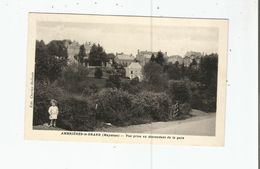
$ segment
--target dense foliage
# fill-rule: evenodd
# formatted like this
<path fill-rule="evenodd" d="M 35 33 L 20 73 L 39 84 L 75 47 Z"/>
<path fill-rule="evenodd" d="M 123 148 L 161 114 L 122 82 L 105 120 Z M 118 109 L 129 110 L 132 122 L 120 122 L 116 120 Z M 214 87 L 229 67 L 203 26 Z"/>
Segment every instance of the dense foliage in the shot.
<path fill-rule="evenodd" d="M 61 75 L 63 67 L 66 66 L 68 57 L 67 50 L 63 42 L 64 41 L 51 41 L 49 44 L 45 45 L 44 41 L 36 41 L 35 66 L 35 68 L 36 80 L 53 82 L 55 80 Z"/>

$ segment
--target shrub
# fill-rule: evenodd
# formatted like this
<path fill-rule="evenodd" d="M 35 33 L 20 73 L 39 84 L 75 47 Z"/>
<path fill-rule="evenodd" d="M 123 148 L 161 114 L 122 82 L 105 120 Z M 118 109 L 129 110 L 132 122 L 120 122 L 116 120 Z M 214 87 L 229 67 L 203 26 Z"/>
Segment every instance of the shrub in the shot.
<path fill-rule="evenodd" d="M 83 97 L 77 97 L 67 96 L 62 89 L 58 87 L 54 84 L 46 84 L 40 83 L 36 81 L 35 86 L 34 100 L 33 121 L 33 125 L 41 125 L 45 123 L 49 122 L 49 118 L 48 109 L 50 106 L 50 100 L 55 99 L 58 101 L 59 115 L 57 122 L 57 127 L 63 128 L 69 130 L 89 130 L 93 129 L 95 121 L 94 111 L 93 107 L 93 103 L 89 102 Z"/>
<path fill-rule="evenodd" d="M 130 95 L 126 92 L 120 89 L 114 89 L 108 88 L 110 89 L 104 89 L 99 92 L 97 96 L 97 106 L 98 104 L 97 113 L 97 118 L 100 120 L 106 120 L 106 122 L 109 122 L 116 125 L 123 125 L 128 121 L 131 116 L 130 112 L 129 111 L 131 107 L 131 95 Z"/>
<path fill-rule="evenodd" d="M 160 64 L 154 63 L 148 63 L 144 66 L 143 70 L 144 80 L 145 81 L 150 84 L 150 87 L 152 91 L 158 92 L 165 91 L 165 90 L 167 87 L 168 77 L 166 73 L 163 73 L 163 68 Z"/>
<path fill-rule="evenodd" d="M 216 97 L 215 97 L 208 93 L 210 92 L 208 90 L 198 89 L 194 91 L 193 91 L 191 104 L 192 108 L 200 110 L 207 112 L 215 112 L 216 110 Z"/>
<path fill-rule="evenodd" d="M 137 85 L 139 83 L 139 79 L 140 78 L 137 77 L 133 78 L 130 82 L 131 85 Z"/>
<path fill-rule="evenodd" d="M 98 88 L 96 84 L 90 84 L 90 85 L 85 87 L 82 93 L 83 96 L 89 96 L 94 94 L 98 92 Z"/>
<path fill-rule="evenodd" d="M 120 89 L 121 89 L 128 92 L 130 94 L 135 94 L 139 93 L 144 90 L 143 87 L 142 83 L 141 82 L 137 82 L 137 83 L 133 85 L 131 82 L 132 82 L 132 79 L 129 83 L 129 81 L 122 81 L 120 85 Z"/>
<path fill-rule="evenodd" d="M 50 106 L 50 100 L 53 99 L 59 100 L 59 99 L 64 93 L 62 89 L 58 87 L 54 84 L 49 84 L 36 81 L 35 80 L 34 99 L 33 118 L 33 125 L 38 125 L 43 124 L 49 121 L 49 118 L 48 109 Z"/>
<path fill-rule="evenodd" d="M 89 71 L 87 68 L 80 64 L 74 63 L 72 63 L 64 69 L 63 69 L 61 78 L 59 80 L 59 85 L 67 91 L 72 92 L 82 92 L 83 89 L 81 85 L 80 87 L 81 82 L 86 81 L 87 77 L 89 73 Z"/>
<path fill-rule="evenodd" d="M 136 95 L 136 97 L 134 97 L 132 105 L 132 110 L 131 110 L 134 117 L 138 117 L 139 119 L 143 119 L 144 121 L 151 120 L 151 119 L 155 121 L 166 120 L 168 120 L 170 116 L 169 107 L 170 109 L 170 100 L 168 96 L 164 93 L 163 93 L 143 92 L 141 93 Z"/>
<path fill-rule="evenodd" d="M 119 75 L 110 75 L 106 82 L 106 87 L 113 88 L 120 88 L 121 83 L 121 79 L 120 79 Z"/>
<path fill-rule="evenodd" d="M 170 80 L 168 86 L 169 84 L 169 88 L 168 91 L 169 95 L 171 98 L 173 103 L 178 100 L 181 103 L 190 103 L 192 96 L 192 95 L 191 91 L 189 87 L 185 81 L 180 81 L 182 80 L 178 81 Z"/>
<path fill-rule="evenodd" d="M 96 78 L 101 78 L 103 75 L 102 69 L 98 68 L 97 69 L 96 67 L 95 72 L 94 74 Z"/>
<path fill-rule="evenodd" d="M 94 127 L 96 122 L 95 118 L 94 105 L 85 98 L 81 97 L 68 97 L 60 101 L 59 108 L 60 114 L 57 122 L 57 126 L 68 130 L 76 130 L 80 131 L 93 130 Z"/>

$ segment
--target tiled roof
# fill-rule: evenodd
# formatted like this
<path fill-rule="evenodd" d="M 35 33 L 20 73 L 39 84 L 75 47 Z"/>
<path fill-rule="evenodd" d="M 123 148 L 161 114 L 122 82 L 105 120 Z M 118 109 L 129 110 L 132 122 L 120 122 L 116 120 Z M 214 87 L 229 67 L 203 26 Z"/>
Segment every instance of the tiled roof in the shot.
<path fill-rule="evenodd" d="M 137 62 L 133 62 L 127 67 L 130 68 L 140 68 L 141 70 L 142 66 Z"/>
<path fill-rule="evenodd" d="M 134 60 L 134 57 L 130 55 L 124 54 L 119 54 L 115 56 L 120 60 Z"/>

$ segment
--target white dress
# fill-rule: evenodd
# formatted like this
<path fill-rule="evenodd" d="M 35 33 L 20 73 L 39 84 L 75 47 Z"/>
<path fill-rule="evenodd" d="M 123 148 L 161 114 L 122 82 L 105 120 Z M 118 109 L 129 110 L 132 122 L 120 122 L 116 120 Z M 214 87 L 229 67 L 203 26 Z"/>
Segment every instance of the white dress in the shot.
<path fill-rule="evenodd" d="M 50 114 L 49 119 L 53 120 L 51 119 L 57 119 L 58 114 L 59 112 L 58 111 L 58 107 L 56 106 L 53 106 L 49 107 L 48 113 Z"/>

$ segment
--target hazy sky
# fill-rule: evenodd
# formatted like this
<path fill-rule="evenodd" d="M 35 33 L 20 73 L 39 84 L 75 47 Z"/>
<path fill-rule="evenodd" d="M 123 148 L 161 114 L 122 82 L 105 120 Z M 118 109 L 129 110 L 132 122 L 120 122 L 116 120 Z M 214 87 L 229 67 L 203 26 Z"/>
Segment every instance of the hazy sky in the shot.
<path fill-rule="evenodd" d="M 123 52 L 127 54 L 136 54 L 138 49 L 143 50 L 149 50 L 156 51 L 160 50 L 169 54 L 167 55 L 173 55 L 178 54 L 183 56 L 186 52 L 191 50 L 194 51 L 210 53 L 214 52 L 218 52 L 218 29 L 214 27 L 187 27 L 153 26 L 152 31 L 150 26 L 140 25 L 109 24 L 97 23 L 79 23 L 57 22 L 39 22 L 37 25 L 37 40 L 43 40 L 47 43 L 52 40 L 60 40 L 67 39 L 74 40 L 82 44 L 87 41 L 88 41 L 102 45 L 107 53 L 112 52 Z"/>

